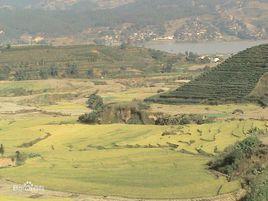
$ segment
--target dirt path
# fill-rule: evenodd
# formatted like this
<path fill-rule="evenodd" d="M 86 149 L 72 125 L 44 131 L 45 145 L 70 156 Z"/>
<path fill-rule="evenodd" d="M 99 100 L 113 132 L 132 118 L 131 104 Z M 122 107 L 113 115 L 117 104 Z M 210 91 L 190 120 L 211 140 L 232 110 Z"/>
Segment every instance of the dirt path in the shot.
<path fill-rule="evenodd" d="M 116 197 L 109 197 L 93 196 L 82 194 L 70 193 L 48 190 L 41 191 L 35 192 L 28 192 L 14 191 L 13 189 L 14 185 L 18 185 L 17 184 L 11 181 L 3 179 L 1 179 L 0 182 L 0 195 L 11 196 L 21 197 L 28 198 L 36 198 L 37 201 L 39 197 L 40 198 L 52 199 L 59 198 L 68 198 L 74 201 L 237 201 L 241 199 L 245 194 L 245 190 L 241 190 L 235 193 L 227 194 L 219 196 L 207 198 L 191 199 L 176 199 L 156 200 L 150 199 L 152 200 L 140 199 L 132 199 Z"/>

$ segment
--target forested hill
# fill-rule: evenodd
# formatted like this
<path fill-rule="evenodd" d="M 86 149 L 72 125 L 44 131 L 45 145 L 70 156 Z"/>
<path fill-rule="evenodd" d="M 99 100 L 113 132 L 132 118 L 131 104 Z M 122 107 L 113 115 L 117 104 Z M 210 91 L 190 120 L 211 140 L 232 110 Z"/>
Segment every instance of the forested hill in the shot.
<path fill-rule="evenodd" d="M 0 49 L 0 80 L 28 80 L 54 78 L 93 78 L 125 76 L 138 76 L 155 73 L 160 73 L 168 67 L 171 61 L 173 66 L 179 66 L 186 63 L 185 55 L 176 55 L 150 49 L 124 46 L 116 47 L 111 47 L 95 45 L 80 45 L 78 46 L 63 46 L 59 47 L 49 46 L 38 46 L 10 47 Z"/>
<path fill-rule="evenodd" d="M 148 101 L 167 103 L 211 103 L 234 102 L 239 102 L 244 101 L 252 96 L 260 98 L 264 98 L 268 93 L 262 90 L 267 90 L 263 83 L 267 83 L 263 75 L 268 72 L 268 44 L 254 47 L 241 52 L 235 55 L 216 67 L 204 73 L 194 80 L 175 90 L 148 99 Z M 256 92 L 252 94 L 251 93 L 255 88 Z M 258 82 L 259 87 L 256 86 Z"/>

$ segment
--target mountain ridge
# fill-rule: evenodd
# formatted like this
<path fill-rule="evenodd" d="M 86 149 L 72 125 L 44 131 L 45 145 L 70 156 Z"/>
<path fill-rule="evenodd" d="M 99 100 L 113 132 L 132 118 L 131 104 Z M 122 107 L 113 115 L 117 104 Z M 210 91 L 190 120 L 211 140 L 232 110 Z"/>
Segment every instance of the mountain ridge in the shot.
<path fill-rule="evenodd" d="M 230 0 L 226 1 L 218 0 L 213 1 L 209 0 L 191 0 L 186 2 L 183 0 L 124 0 L 117 1 L 111 0 L 40 0 L 36 1 L 30 0 L 23 0 L 18 4 L 13 0 L 0 0 L 0 16 L 1 20 L 0 25 L 0 42 L 23 43 L 31 42 L 21 37 L 26 34 L 33 37 L 41 35 L 46 43 L 51 43 L 55 38 L 60 37 L 74 38 L 76 40 L 90 41 L 95 44 L 97 39 L 100 44 L 111 44 L 134 43 L 165 38 L 172 38 L 177 41 L 196 41 L 219 40 L 245 40 L 268 39 L 268 0 L 254 0 L 250 1 L 246 0 Z"/>

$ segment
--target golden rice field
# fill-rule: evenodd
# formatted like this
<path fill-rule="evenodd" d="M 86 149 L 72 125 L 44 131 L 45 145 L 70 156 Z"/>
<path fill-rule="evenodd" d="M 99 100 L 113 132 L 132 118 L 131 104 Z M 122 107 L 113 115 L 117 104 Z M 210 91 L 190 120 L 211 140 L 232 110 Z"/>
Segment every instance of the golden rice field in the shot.
<path fill-rule="evenodd" d="M 0 169 L 0 176 L 23 184 L 27 179 L 36 184 L 45 186 L 45 188 L 54 190 L 89 194 L 94 195 L 151 198 L 181 198 L 215 196 L 221 187 L 220 194 L 234 191 L 240 187 L 238 181 L 228 182 L 225 177 L 217 178 L 206 169 L 206 164 L 212 157 L 200 154 L 195 150 L 200 149 L 209 154 L 214 154 L 215 146 L 219 152 L 227 146 L 246 137 L 245 131 L 253 127 L 265 128 L 265 122 L 249 120 L 243 121 L 221 122 L 203 125 L 191 125 L 179 127 L 146 125 L 79 125 L 73 117 L 53 117 L 39 114 L 31 117 L 23 115 L 14 119 L 7 117 L 1 119 L 0 142 L 5 145 L 7 155 L 12 155 L 17 150 L 26 154 L 36 156 L 26 160 L 25 164 L 17 167 Z M 51 136 L 29 147 L 19 148 L 23 144 L 34 140 L 45 135 L 50 132 Z M 169 130 L 176 131 L 176 135 L 162 136 L 163 132 Z M 171 144 L 177 144 L 177 148 L 172 147 Z M 188 151 L 182 154 L 181 150 Z"/>

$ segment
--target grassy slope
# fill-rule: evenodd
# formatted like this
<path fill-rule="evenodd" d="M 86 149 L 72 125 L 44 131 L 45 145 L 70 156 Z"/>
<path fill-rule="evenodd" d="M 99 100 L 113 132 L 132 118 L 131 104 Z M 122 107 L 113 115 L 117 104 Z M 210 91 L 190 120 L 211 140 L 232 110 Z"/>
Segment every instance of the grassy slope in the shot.
<path fill-rule="evenodd" d="M 223 63 L 214 68 L 198 77 L 194 80 L 175 90 L 148 99 L 150 101 L 166 103 L 197 103 L 210 101 L 219 102 L 223 101 L 224 102 L 228 101 L 237 102 L 244 100 L 250 93 L 254 88 L 262 75 L 268 71 L 267 63 L 268 61 L 268 45 L 261 45 L 246 50 L 239 53 L 228 59 Z"/>

